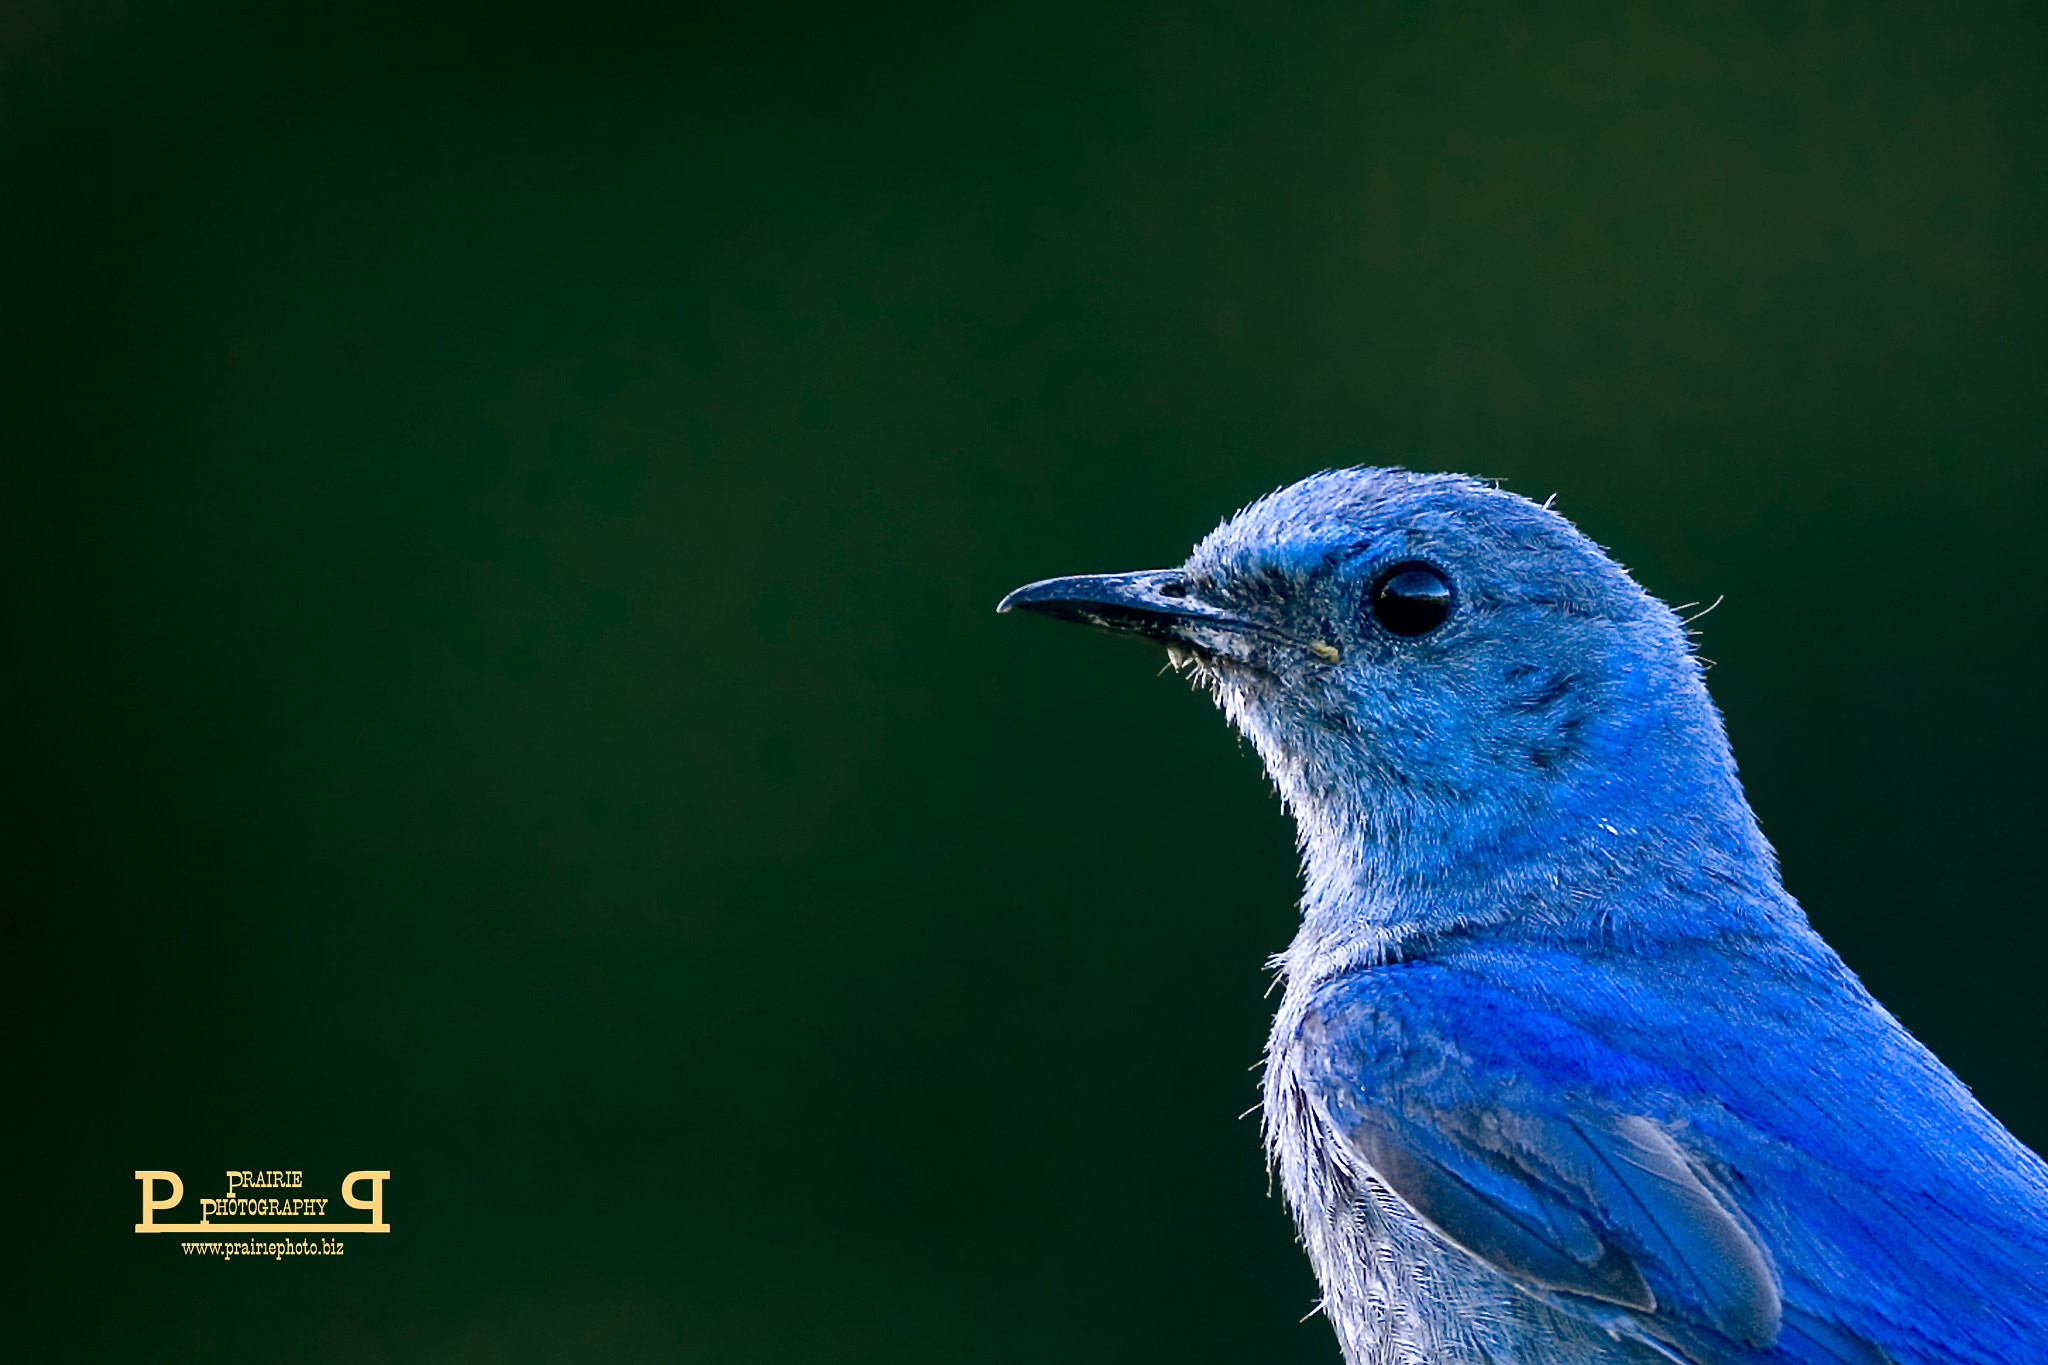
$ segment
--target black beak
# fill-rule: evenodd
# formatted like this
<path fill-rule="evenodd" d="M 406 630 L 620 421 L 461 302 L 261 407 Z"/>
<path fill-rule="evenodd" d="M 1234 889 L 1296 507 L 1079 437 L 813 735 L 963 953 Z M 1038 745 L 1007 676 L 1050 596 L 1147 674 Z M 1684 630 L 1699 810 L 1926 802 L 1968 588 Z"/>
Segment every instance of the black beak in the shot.
<path fill-rule="evenodd" d="M 1119 633 L 1134 634 L 1171 647 L 1183 647 L 1221 658 L 1246 659 L 1253 629 L 1248 623 L 1191 595 L 1185 579 L 1178 570 L 1154 570 L 1112 575 L 1086 575 L 1045 580 L 1022 587 L 1006 596 L 998 605 L 998 612 L 1022 609 Z"/>

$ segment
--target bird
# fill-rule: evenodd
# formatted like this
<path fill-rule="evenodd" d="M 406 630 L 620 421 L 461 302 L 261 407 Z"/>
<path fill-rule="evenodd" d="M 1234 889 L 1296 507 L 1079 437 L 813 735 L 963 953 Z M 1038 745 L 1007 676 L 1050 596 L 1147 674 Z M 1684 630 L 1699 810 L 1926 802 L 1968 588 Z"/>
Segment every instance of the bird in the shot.
<path fill-rule="evenodd" d="M 1254 747 L 1295 822 L 1304 875 L 1299 933 L 1272 961 L 1285 989 L 1263 1057 L 1265 1145 L 1348 1365 L 1900 1365 L 2048 1361 L 2048 1168 L 1879 1003 L 1807 922 L 1751 810 L 1685 623 L 1551 506 L 1464 475 L 1349 467 L 1282 487 L 1221 523 L 1178 568 L 1035 581 L 999 604 L 1162 644 Z"/>

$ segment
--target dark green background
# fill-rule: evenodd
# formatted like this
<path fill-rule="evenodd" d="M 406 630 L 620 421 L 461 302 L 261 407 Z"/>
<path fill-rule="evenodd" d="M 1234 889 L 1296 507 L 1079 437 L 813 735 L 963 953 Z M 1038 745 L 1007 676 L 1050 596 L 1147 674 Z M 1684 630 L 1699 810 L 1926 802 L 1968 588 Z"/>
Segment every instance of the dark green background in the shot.
<path fill-rule="evenodd" d="M 12 3 L 0 18 L 0 444 L 6 446 L 12 1030 L 23 1339 L 41 1356 L 310 1361 L 1335 1361 L 1247 1110 L 1270 1003 L 1262 963 L 1292 932 L 1292 834 L 1247 749 L 1142 650 L 991 609 L 1029 578 L 1172 563 L 1226 511 L 1320 466 L 1370 460 L 1471 471 L 1558 505 L 1671 602 L 1726 600 L 1700 627 L 1746 779 L 1796 895 L 1878 994 L 2026 1140 L 2048 1142 L 2040 971 L 2048 311 L 2048 48 L 2033 5 L 1456 7 L 1172 4 L 983 7 L 321 6 Z M 135 1234 L 137 1166 L 180 1169 L 194 1201 L 229 1167 L 391 1168 L 389 1239 L 356 1238 L 343 1262 L 195 1262 Z"/>

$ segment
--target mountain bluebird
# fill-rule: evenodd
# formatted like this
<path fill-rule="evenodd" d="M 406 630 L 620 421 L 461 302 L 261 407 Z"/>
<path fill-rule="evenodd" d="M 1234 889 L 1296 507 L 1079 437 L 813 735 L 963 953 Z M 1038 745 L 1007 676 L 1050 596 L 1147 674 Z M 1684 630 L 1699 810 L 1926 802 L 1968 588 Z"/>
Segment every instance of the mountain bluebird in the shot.
<path fill-rule="evenodd" d="M 1348 1362 L 1890 1365 L 2048 1361 L 2048 1170 L 1869 995 L 1782 888 L 1680 620 L 1557 513 L 1466 477 L 1356 468 L 1320 474 L 1259 501 L 1209 535 L 1179 569 L 1040 581 L 1001 604 L 1159 641 L 1254 744 L 1297 823 L 1306 876 L 1299 936 L 1275 961 L 1287 988 L 1266 1050 L 1265 1139 Z"/>

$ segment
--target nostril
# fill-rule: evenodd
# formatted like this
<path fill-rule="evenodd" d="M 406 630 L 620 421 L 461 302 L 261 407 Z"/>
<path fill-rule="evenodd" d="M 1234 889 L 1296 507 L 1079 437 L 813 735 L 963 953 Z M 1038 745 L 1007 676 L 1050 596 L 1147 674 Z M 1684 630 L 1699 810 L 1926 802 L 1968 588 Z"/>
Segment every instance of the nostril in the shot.
<path fill-rule="evenodd" d="M 1157 590 L 1161 596 L 1177 598 L 1185 597 L 1189 591 L 1187 583 L 1183 580 L 1171 579 L 1161 583 Z"/>

